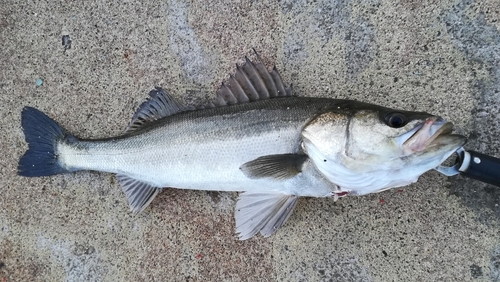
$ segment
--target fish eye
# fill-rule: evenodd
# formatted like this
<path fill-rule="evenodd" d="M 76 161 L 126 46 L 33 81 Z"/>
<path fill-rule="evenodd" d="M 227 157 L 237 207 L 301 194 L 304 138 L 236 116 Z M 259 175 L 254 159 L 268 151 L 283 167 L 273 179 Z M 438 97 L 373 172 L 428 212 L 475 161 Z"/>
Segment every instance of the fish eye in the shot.
<path fill-rule="evenodd" d="M 407 119 L 405 115 L 401 113 L 397 112 L 392 112 L 394 113 L 390 113 L 385 117 L 385 121 L 387 125 L 394 128 L 398 128 L 402 127 L 407 124 Z"/>

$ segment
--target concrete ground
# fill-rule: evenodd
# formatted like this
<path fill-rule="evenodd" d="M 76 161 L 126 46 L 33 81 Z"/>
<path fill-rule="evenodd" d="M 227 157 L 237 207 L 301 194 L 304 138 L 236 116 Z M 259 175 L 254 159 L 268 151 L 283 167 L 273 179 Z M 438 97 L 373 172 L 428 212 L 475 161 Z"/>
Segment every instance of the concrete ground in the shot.
<path fill-rule="evenodd" d="M 17 162 L 27 148 L 20 125 L 20 110 L 27 105 L 39 108 L 77 136 L 89 138 L 107 137 L 121 133 L 136 109 L 154 86 L 161 86 L 186 103 L 195 103 L 214 97 L 215 89 L 254 47 L 268 66 L 277 65 L 285 81 L 293 84 L 296 95 L 354 99 L 402 109 L 424 111 L 439 114 L 456 124 L 456 130 L 470 137 L 467 148 L 500 157 L 500 1 L 384 1 L 380 0 L 326 1 L 201 1 L 195 2 L 173 1 L 26 1 L 5 0 L 0 7 L 0 120 L 2 157 L 0 161 L 0 281 L 326 281 L 500 281 L 500 188 L 457 177 L 447 178 L 435 172 L 426 173 L 415 185 L 361 197 L 347 197 L 335 202 L 331 199 L 302 199 L 288 222 L 272 237 L 238 241 L 234 233 L 233 211 L 236 194 L 165 189 L 145 212 L 135 217 L 130 214 L 126 200 L 114 176 L 106 173 L 84 172 L 41 178 L 25 178 L 16 175 Z"/>

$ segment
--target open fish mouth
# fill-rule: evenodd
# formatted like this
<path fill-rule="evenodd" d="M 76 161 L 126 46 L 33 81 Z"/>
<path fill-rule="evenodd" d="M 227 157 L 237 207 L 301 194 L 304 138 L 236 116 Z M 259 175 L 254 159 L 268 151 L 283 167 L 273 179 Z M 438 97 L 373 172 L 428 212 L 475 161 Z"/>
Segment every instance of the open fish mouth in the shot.
<path fill-rule="evenodd" d="M 405 153 L 408 154 L 425 151 L 433 147 L 443 145 L 462 145 L 465 141 L 465 137 L 458 135 L 452 135 L 453 125 L 451 122 L 447 122 L 441 118 L 435 117 L 431 117 L 417 127 L 401 136 L 403 142 L 402 147 Z"/>

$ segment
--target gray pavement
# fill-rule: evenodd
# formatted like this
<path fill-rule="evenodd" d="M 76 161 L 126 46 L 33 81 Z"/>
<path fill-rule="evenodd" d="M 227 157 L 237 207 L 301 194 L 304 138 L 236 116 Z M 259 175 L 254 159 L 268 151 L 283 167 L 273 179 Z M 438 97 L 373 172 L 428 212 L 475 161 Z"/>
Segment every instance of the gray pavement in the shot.
<path fill-rule="evenodd" d="M 402 109 L 424 111 L 439 114 L 456 124 L 456 130 L 471 137 L 467 148 L 500 157 L 500 1 L 270 1 L 210 1 L 188 2 L 167 0 L 118 3 L 114 1 L 22 1 L 6 0 L 0 6 L 0 120 L 2 157 L 0 161 L 0 281 L 395 281 L 500 281 L 500 189 L 459 177 L 447 178 L 435 172 L 426 173 L 415 185 L 361 197 L 347 197 L 335 202 L 331 199 L 302 199 L 288 222 L 272 237 L 238 241 L 234 233 L 233 209 L 237 194 L 165 189 L 140 216 L 131 216 L 125 198 L 113 174 L 84 172 L 41 178 L 24 178 L 16 175 L 17 161 L 26 149 L 20 122 L 21 109 L 27 105 L 39 108 L 79 137 L 95 138 L 116 135 L 123 131 L 134 111 L 154 86 L 161 86 L 186 103 L 197 103 L 214 97 L 216 88 L 234 69 L 234 65 L 255 48 L 269 67 L 276 64 L 284 80 L 293 84 L 295 95 L 354 99 Z M 62 45 L 63 35 L 69 35 L 71 47 Z"/>

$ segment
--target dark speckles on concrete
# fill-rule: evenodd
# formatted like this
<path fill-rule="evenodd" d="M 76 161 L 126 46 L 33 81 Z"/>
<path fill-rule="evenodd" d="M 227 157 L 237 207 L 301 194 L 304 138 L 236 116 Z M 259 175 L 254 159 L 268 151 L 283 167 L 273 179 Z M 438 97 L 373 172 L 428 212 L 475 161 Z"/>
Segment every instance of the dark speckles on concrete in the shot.
<path fill-rule="evenodd" d="M 190 25 L 188 19 L 188 12 L 189 4 L 183 1 L 173 0 L 167 3 L 168 6 L 166 19 L 168 20 L 169 32 L 169 43 L 175 55 L 177 55 L 181 60 L 181 65 L 187 77 L 194 82 L 198 84 L 206 84 L 211 82 L 211 75 L 213 72 L 210 68 L 212 64 L 210 63 L 211 57 L 207 56 L 206 52 L 199 43 L 194 31 Z"/>
<path fill-rule="evenodd" d="M 476 98 L 476 104 L 472 111 L 473 125 L 468 144 L 468 148 L 495 156 L 500 158 L 500 148 L 497 142 L 500 131 L 500 122 L 498 118 L 500 114 L 500 31 L 494 26 L 487 23 L 483 13 L 469 15 L 469 10 L 474 3 L 470 1 L 461 1 L 450 9 L 444 20 L 452 42 L 470 61 L 478 64 L 478 72 L 484 72 L 486 76 L 478 76 L 470 82 L 473 94 Z M 455 179 L 453 183 L 453 193 L 460 196 L 466 204 L 481 212 L 481 220 L 487 220 L 492 214 L 495 219 L 500 221 L 500 188 L 480 183 L 467 179 Z"/>
<path fill-rule="evenodd" d="M 491 271 L 490 273 L 491 281 L 497 282 L 500 281 L 500 247 L 496 248 L 498 249 L 493 250 L 491 257 L 490 270 Z"/>
<path fill-rule="evenodd" d="M 49 262 L 37 256 L 26 256 L 26 251 L 19 244 L 15 243 L 8 239 L 4 239 L 0 241 L 0 258 L 2 261 L 2 267 L 0 267 L 0 279 L 5 279 L 5 281 L 41 281 L 40 277 L 48 277 L 50 274 L 50 266 Z"/>
<path fill-rule="evenodd" d="M 470 265 L 471 277 L 476 279 L 484 277 L 483 276 L 482 268 L 479 266 L 475 264 Z"/>
<path fill-rule="evenodd" d="M 301 63 L 308 55 L 311 50 L 306 45 L 314 41 L 321 45 L 325 45 L 334 38 L 339 39 L 344 43 L 344 47 L 347 51 L 344 57 L 347 69 L 345 78 L 349 81 L 355 80 L 359 73 L 363 71 L 373 59 L 376 53 L 377 47 L 374 38 L 374 30 L 373 25 L 364 13 L 369 13 L 370 9 L 365 10 L 360 9 L 361 12 L 353 16 L 352 10 L 364 5 L 369 5 L 375 7 L 378 5 L 378 1 L 320 1 L 316 3 L 303 2 L 299 1 L 286 1 L 281 2 L 282 10 L 293 19 L 293 23 L 290 29 L 284 45 L 284 53 L 287 58 L 293 58 L 288 64 L 295 65 L 295 68 L 299 68 Z"/>
<path fill-rule="evenodd" d="M 367 21 L 361 18 L 357 18 L 348 30 L 348 31 L 345 37 L 347 51 L 350 50 L 347 55 L 346 63 L 347 65 L 347 79 L 352 80 L 356 79 L 357 75 L 364 70 L 373 59 L 375 55 L 377 47 L 375 45 L 373 25 Z"/>
<path fill-rule="evenodd" d="M 256 238 L 246 241 L 238 241 L 234 232 L 234 223 L 232 209 L 224 210 L 218 208 L 210 203 L 212 199 L 205 191 L 190 191 L 170 189 L 166 189 L 155 199 L 156 203 L 152 208 L 152 219 L 153 225 L 145 232 L 143 244 L 146 248 L 139 266 L 140 270 L 134 274 L 136 280 L 152 280 L 167 273 L 171 277 L 199 280 L 206 278 L 229 281 L 243 281 L 251 277 L 273 277 L 272 261 L 271 254 L 272 242 L 263 238 Z M 217 199 L 219 203 L 224 201 L 224 195 Z M 152 260 L 147 258 L 156 258 L 162 261 L 162 264 L 158 264 L 156 259 Z M 165 269 L 165 265 L 176 265 L 176 267 Z"/>
<path fill-rule="evenodd" d="M 93 246 L 86 246 L 59 240 L 61 241 L 56 241 L 46 238 L 42 235 L 39 235 L 37 239 L 37 246 L 40 250 L 49 252 L 49 259 L 48 264 L 53 268 L 58 268 L 62 266 L 65 276 L 65 280 L 70 281 L 98 281 L 102 280 L 107 271 L 107 267 L 103 265 L 99 258 L 99 255 Z"/>
<path fill-rule="evenodd" d="M 301 277 L 300 273 L 311 273 L 301 268 L 309 266 L 302 266 L 297 269 L 296 275 L 297 281 L 309 281 L 313 280 L 322 281 L 329 281 L 350 282 L 348 281 L 366 282 L 371 281 L 370 277 L 367 272 L 367 269 L 354 257 L 349 258 L 337 257 L 333 254 L 331 257 L 323 258 L 314 264 L 308 267 L 312 266 L 314 275 L 310 276 Z"/>

